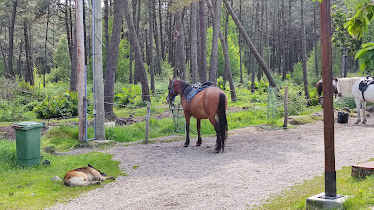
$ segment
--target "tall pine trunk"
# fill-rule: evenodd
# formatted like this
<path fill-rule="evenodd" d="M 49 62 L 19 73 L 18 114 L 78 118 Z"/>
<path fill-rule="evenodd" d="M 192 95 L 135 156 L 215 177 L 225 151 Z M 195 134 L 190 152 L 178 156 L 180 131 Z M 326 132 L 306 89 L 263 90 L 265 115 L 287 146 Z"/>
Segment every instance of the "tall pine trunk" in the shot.
<path fill-rule="evenodd" d="M 24 20 L 24 33 L 25 45 L 26 63 L 26 82 L 33 86 L 34 85 L 33 68 L 31 53 L 31 47 L 29 35 L 29 31 L 28 24 L 26 20 Z"/>
<path fill-rule="evenodd" d="M 198 74 L 199 72 L 199 80 L 202 84 L 203 83 L 207 81 L 207 73 L 206 54 L 206 32 L 205 17 L 205 13 L 204 0 L 200 0 L 199 3 L 199 28 L 200 46 L 199 44 L 200 50 L 200 57 L 199 59 L 200 61 L 198 65 L 199 67 Z"/>
<path fill-rule="evenodd" d="M 300 0 L 301 6 L 301 26 L 302 34 L 301 32 L 302 40 L 302 51 L 301 49 L 302 57 L 303 75 L 304 88 L 305 94 L 305 98 L 308 99 L 310 98 L 309 94 L 308 85 L 307 64 L 306 45 L 306 36 L 305 31 L 304 12 L 304 0 Z"/>
<path fill-rule="evenodd" d="M 186 80 L 185 67 L 185 59 L 186 61 L 184 42 L 184 37 L 182 15 L 182 9 L 177 9 L 175 16 L 175 32 L 176 40 L 175 59 L 175 67 L 177 67 L 173 70 L 175 71 L 174 76 L 179 76 L 182 80 Z"/>
<path fill-rule="evenodd" d="M 148 52 L 148 56 L 149 68 L 149 72 L 151 80 L 151 92 L 154 93 L 155 91 L 155 81 L 154 79 L 155 75 L 153 53 L 154 53 L 153 50 L 153 1 L 155 0 L 152 0 L 148 2 L 149 6 L 148 17 L 148 22 L 149 26 L 148 31 L 148 45 L 147 43 L 148 49 L 147 47 Z"/>
<path fill-rule="evenodd" d="M 129 30 L 129 38 L 130 44 L 134 47 L 135 57 L 135 61 L 138 68 L 137 70 L 140 78 L 140 80 L 142 87 L 142 97 L 143 101 L 150 101 L 150 93 L 148 83 L 147 74 L 144 66 L 142 54 L 141 49 L 139 43 L 138 36 L 137 36 L 132 17 L 131 16 L 128 4 L 128 0 L 123 0 L 124 2 L 124 12 L 127 23 L 127 26 Z"/>
<path fill-rule="evenodd" d="M 218 54 L 218 41 L 220 28 L 220 24 L 222 8 L 222 0 L 216 0 L 216 3 L 214 7 L 214 15 L 213 28 L 212 47 L 210 60 L 209 75 L 209 79 L 213 84 L 215 87 L 217 83 L 217 74 Z"/>
<path fill-rule="evenodd" d="M 156 54 L 155 67 L 154 72 L 160 75 L 162 73 L 161 64 L 160 45 L 160 41 L 162 42 L 162 38 L 161 40 L 159 40 L 159 37 L 157 23 L 157 19 L 155 5 L 155 0 L 152 0 L 153 25 L 154 37 L 156 48 Z M 162 27 L 161 22 L 160 23 L 160 27 Z M 161 32 L 162 34 L 162 31 Z"/>
<path fill-rule="evenodd" d="M 190 68 L 192 79 L 192 83 L 196 83 L 197 81 L 198 61 L 197 63 L 198 58 L 197 53 L 197 2 L 193 2 L 191 5 L 191 59 L 191 68 Z"/>
<path fill-rule="evenodd" d="M 10 75 L 6 75 L 7 77 L 9 76 L 14 77 L 15 75 L 13 67 L 14 41 L 14 27 L 15 23 L 18 0 L 15 0 L 13 3 L 12 11 L 11 16 L 9 28 L 9 36 L 8 55 L 8 65 L 7 63 L 8 73 Z"/>
<path fill-rule="evenodd" d="M 120 37 L 122 24 L 122 20 L 124 15 L 124 7 L 123 0 L 114 0 L 114 14 L 112 34 L 111 41 L 107 58 L 105 76 L 105 83 L 104 90 L 105 100 L 104 98 L 105 103 L 104 107 L 107 119 L 113 120 L 115 119 L 115 115 L 113 111 L 114 91 L 115 76 L 117 68 Z"/>

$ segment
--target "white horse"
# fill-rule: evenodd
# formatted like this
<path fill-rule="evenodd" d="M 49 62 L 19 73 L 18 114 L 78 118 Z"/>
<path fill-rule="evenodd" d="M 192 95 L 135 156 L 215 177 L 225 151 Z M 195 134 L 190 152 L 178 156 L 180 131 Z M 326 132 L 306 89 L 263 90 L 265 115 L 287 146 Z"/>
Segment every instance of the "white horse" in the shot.
<path fill-rule="evenodd" d="M 360 82 L 367 79 L 366 77 L 353 77 L 349 78 L 340 78 L 338 81 L 337 86 L 338 96 L 343 97 L 354 97 L 357 109 L 357 119 L 355 123 L 356 124 L 361 123 L 360 112 L 361 107 L 363 112 L 363 117 L 362 124 L 365 124 L 367 122 L 366 115 L 366 102 L 374 102 L 374 84 L 370 85 L 369 84 L 367 88 L 363 93 L 359 90 L 359 86 Z"/>

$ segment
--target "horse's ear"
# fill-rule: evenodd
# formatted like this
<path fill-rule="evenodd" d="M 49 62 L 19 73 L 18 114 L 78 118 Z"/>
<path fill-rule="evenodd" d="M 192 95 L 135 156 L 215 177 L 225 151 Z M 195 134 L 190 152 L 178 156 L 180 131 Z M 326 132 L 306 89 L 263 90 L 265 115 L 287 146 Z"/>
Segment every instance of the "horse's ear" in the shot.
<path fill-rule="evenodd" d="M 169 83 L 173 82 L 172 81 L 170 77 L 169 78 Z"/>

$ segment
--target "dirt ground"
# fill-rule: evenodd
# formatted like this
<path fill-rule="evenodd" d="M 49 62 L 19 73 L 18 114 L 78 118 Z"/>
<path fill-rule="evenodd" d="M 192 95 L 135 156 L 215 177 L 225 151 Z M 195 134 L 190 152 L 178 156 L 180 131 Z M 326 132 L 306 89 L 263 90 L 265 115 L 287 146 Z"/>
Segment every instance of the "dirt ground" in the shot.
<path fill-rule="evenodd" d="M 119 177 L 113 182 L 80 196 L 66 204 L 58 204 L 52 209 L 202 209 L 251 209 L 263 203 L 274 194 L 278 194 L 293 185 L 323 174 L 324 170 L 324 156 L 323 121 L 318 121 L 313 123 L 302 125 L 289 129 L 265 129 L 258 127 L 247 127 L 230 131 L 224 153 L 217 154 L 213 152 L 215 137 L 203 138 L 203 143 L 201 147 L 194 146 L 196 139 L 192 139 L 190 147 L 182 148 L 184 141 L 179 140 L 173 141 L 168 140 L 146 145 L 140 144 L 132 144 L 128 146 L 117 146 L 106 151 L 114 155 L 113 159 L 121 161 L 120 168 L 129 175 Z M 355 118 L 350 118 L 347 124 L 335 123 L 335 135 L 336 169 L 368 160 L 374 156 L 373 138 L 371 134 L 374 127 L 374 118 L 371 117 L 366 125 L 354 125 Z"/>

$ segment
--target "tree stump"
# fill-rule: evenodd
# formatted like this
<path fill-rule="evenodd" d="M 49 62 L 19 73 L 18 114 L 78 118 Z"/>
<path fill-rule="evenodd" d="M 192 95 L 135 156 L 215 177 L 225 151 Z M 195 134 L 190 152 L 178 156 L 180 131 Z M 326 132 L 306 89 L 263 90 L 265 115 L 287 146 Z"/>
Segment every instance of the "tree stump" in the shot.
<path fill-rule="evenodd" d="M 367 176 L 373 175 L 374 173 L 374 161 L 367 161 L 369 162 L 360 163 L 362 164 L 352 165 L 351 177 L 361 178 L 365 178 Z"/>

